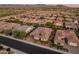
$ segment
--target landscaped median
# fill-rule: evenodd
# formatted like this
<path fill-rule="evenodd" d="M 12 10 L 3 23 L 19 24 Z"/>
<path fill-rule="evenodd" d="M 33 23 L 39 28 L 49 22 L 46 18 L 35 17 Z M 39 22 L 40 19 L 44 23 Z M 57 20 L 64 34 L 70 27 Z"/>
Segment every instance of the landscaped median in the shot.
<path fill-rule="evenodd" d="M 52 48 L 51 48 L 44 46 L 37 44 L 30 42 L 29 42 L 22 40 L 14 38 L 15 37 L 8 36 L 1 34 L 0 35 L 0 36 L 4 37 L 9 38 L 12 40 L 14 40 L 25 43 L 26 44 L 32 45 L 38 47 L 49 50 L 53 52 L 54 50 L 54 52 L 63 53 L 68 53 L 63 51 L 62 51 Z"/>

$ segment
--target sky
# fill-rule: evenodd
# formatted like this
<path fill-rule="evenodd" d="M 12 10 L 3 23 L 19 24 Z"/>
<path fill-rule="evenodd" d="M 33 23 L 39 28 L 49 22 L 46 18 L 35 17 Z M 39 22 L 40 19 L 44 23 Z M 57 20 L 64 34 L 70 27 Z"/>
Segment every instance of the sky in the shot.
<path fill-rule="evenodd" d="M 68 4 L 65 6 L 68 6 L 73 7 L 71 6 L 75 7 L 79 7 L 79 0 L 0 0 L 0 4 Z M 77 5 L 73 5 L 74 4 L 78 4 Z M 69 4 L 73 4 L 71 5 Z"/>

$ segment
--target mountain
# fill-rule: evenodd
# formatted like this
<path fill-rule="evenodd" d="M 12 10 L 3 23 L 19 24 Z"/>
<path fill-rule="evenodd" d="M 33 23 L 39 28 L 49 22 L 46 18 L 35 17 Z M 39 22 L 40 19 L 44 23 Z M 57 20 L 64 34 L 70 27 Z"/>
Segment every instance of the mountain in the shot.
<path fill-rule="evenodd" d="M 79 8 L 79 4 L 65 4 L 65 6 L 70 7 Z"/>
<path fill-rule="evenodd" d="M 0 4 L 0 8 L 31 8 L 44 7 L 65 7 L 67 6 L 61 5 L 52 5 L 40 4 Z"/>

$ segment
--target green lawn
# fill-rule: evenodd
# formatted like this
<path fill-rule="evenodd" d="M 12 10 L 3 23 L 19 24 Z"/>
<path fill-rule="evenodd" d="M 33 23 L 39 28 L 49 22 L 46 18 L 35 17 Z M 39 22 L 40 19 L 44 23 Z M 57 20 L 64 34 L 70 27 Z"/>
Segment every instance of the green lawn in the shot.
<path fill-rule="evenodd" d="M 24 9 L 19 9 L 21 10 L 17 9 L 5 8 L 0 8 L 0 17 L 2 17 L 11 15 L 15 15 L 16 14 L 25 12 Z"/>
<path fill-rule="evenodd" d="M 14 14 L 16 13 L 12 10 L 6 9 L 0 9 L 0 17 L 7 16 Z"/>

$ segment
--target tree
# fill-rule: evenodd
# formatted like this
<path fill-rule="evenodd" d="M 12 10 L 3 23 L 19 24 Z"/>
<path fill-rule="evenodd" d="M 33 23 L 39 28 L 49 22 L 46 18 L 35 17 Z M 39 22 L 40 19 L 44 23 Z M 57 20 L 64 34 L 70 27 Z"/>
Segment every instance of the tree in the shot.
<path fill-rule="evenodd" d="M 44 16 L 42 16 L 38 19 L 45 19 Z"/>
<path fill-rule="evenodd" d="M 18 38 L 20 33 L 19 31 L 13 31 L 13 36 L 16 38 Z"/>
<path fill-rule="evenodd" d="M 40 25 L 36 23 L 33 23 L 32 26 L 37 27 Z"/>
<path fill-rule="evenodd" d="M 52 23 L 51 22 L 47 22 L 46 25 L 46 27 L 51 28 L 52 28 Z"/>
<path fill-rule="evenodd" d="M 15 17 L 10 17 L 10 19 L 15 19 Z"/>
<path fill-rule="evenodd" d="M 65 21 L 63 24 L 63 28 L 67 28 L 65 26 Z"/>
<path fill-rule="evenodd" d="M 75 31 L 75 32 L 78 38 L 79 36 L 79 29 Z"/>
<path fill-rule="evenodd" d="M 15 19 L 14 22 L 16 23 L 23 24 L 23 22 L 18 19 Z"/>
<path fill-rule="evenodd" d="M 57 30 L 57 27 L 53 24 L 52 23 L 52 28 L 53 30 Z"/>

